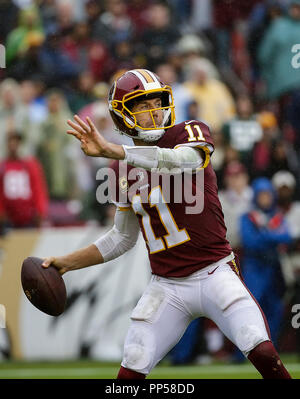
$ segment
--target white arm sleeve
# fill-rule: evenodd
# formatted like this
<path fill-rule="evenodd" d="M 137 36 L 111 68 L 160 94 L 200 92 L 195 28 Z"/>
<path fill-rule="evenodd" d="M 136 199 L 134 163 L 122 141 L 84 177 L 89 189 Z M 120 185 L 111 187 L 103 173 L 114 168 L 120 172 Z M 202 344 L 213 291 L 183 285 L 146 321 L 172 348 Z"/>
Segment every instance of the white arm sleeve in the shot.
<path fill-rule="evenodd" d="M 121 210 L 117 208 L 114 221 L 114 225 L 111 230 L 94 242 L 94 244 L 100 252 L 105 262 L 109 261 L 118 257 L 130 249 L 134 246 L 137 240 L 140 229 L 137 217 L 131 208 L 128 208 L 128 210 Z"/>
<path fill-rule="evenodd" d="M 203 165 L 204 161 L 200 152 L 197 148 L 186 146 L 182 146 L 175 149 L 163 148 L 155 146 L 129 146 L 123 145 L 125 153 L 125 161 L 132 166 L 141 167 L 147 170 L 156 169 L 160 170 L 165 169 L 171 170 L 172 169 L 178 168 L 183 171 L 186 168 L 194 170 L 198 169 Z"/>

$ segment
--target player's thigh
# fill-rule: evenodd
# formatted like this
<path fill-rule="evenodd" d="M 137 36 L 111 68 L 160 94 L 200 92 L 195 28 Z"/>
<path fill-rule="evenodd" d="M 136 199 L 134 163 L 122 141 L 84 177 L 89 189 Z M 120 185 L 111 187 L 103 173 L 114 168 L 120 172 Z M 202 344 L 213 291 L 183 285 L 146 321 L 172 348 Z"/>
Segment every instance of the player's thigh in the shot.
<path fill-rule="evenodd" d="M 173 348 L 183 335 L 191 320 L 191 316 L 176 302 L 177 298 L 173 298 L 172 293 L 160 284 L 155 283 L 149 285 L 146 291 L 131 314 L 131 321 L 127 335 L 125 340 L 122 366 L 147 375 L 164 356 Z"/>
<path fill-rule="evenodd" d="M 202 304 L 205 315 L 216 323 L 222 332 L 247 356 L 250 351 L 260 343 L 270 339 L 268 327 L 263 313 L 245 286 L 236 274 L 230 269 L 225 267 L 218 274 L 217 272 L 207 278 L 202 290 Z"/>

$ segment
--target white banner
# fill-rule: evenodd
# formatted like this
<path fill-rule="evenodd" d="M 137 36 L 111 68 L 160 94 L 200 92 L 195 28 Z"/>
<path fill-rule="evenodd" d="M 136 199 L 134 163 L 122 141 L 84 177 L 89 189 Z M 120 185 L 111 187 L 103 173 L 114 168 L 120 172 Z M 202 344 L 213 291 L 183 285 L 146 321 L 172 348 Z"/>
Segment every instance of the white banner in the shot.
<path fill-rule="evenodd" d="M 10 295 L 6 293 L 5 300 L 1 299 L 0 290 L 0 303 L 6 306 L 7 320 L 7 334 L 11 339 L 11 346 L 18 348 L 17 353 L 12 353 L 12 357 L 22 358 L 30 360 L 37 359 L 73 359 L 86 356 L 103 360 L 118 361 L 122 358 L 124 340 L 130 320 L 130 314 L 143 292 L 150 279 L 150 268 L 144 240 L 141 235 L 135 247 L 117 259 L 107 263 L 67 273 L 63 277 L 66 285 L 68 298 L 66 309 L 63 314 L 57 317 L 48 316 L 37 309 L 28 301 L 21 288 L 19 298 L 19 306 L 12 306 L 8 301 L 13 300 L 14 290 L 11 286 Z M 33 238 L 33 249 L 25 256 L 32 256 L 43 257 L 52 255 L 59 256 L 89 245 L 106 231 L 92 226 L 84 228 L 68 228 L 46 229 Z M 20 278 L 21 262 L 14 264 L 3 263 L 4 268 L 18 268 L 11 281 Z M 13 232 L 6 240 L 22 240 L 22 236 L 15 237 Z M 4 248 L 4 253 L 10 249 L 16 247 L 11 243 Z M 2 273 L 0 277 L 0 289 L 1 287 L 1 277 L 6 277 L 7 282 L 9 273 Z M 18 312 L 17 319 L 10 316 L 10 311 Z M 18 329 L 17 334 L 11 332 L 11 328 Z M 6 339 L 2 342 L 10 342 Z"/>

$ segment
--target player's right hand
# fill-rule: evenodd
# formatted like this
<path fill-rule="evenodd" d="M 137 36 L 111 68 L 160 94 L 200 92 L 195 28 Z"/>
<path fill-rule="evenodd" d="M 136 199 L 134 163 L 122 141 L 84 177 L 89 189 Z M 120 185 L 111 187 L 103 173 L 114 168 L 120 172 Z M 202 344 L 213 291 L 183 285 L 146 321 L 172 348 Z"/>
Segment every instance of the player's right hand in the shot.
<path fill-rule="evenodd" d="M 67 267 L 58 259 L 60 258 L 52 257 L 46 257 L 48 258 L 43 258 L 43 260 L 42 267 L 46 268 L 50 266 L 50 265 L 54 266 L 59 272 L 61 276 L 62 275 L 68 271 Z"/>
<path fill-rule="evenodd" d="M 75 122 L 69 119 L 67 122 L 72 129 L 67 130 L 67 133 L 74 136 L 79 140 L 81 144 L 81 148 L 85 155 L 95 157 L 101 157 L 115 159 L 124 159 L 125 153 L 123 147 L 120 145 L 108 142 L 104 137 L 98 130 L 90 118 L 86 116 L 86 122 L 76 115 L 74 117 Z"/>
<path fill-rule="evenodd" d="M 68 125 L 73 128 L 68 130 L 67 129 L 67 133 L 72 135 L 78 139 L 81 143 L 81 148 L 84 153 L 89 156 L 93 156 L 98 157 L 104 156 L 104 149 L 107 147 L 108 143 L 100 133 L 93 123 L 89 117 L 86 118 L 86 122 L 81 119 L 77 114 L 74 117 L 75 122 L 71 120 L 67 121 Z"/>

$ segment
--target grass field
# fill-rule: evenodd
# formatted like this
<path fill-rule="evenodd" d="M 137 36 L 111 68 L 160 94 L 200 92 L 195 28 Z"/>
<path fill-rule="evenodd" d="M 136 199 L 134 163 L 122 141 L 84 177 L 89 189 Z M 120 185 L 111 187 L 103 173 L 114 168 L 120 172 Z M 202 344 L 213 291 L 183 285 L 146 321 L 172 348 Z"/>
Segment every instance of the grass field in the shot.
<path fill-rule="evenodd" d="M 105 363 L 96 361 L 32 362 L 20 362 L 11 361 L 0 363 L 0 379 L 114 379 L 118 373 L 119 367 L 119 363 Z M 156 367 L 147 378 L 150 379 L 261 379 L 260 375 L 249 362 L 237 365 L 233 364 L 216 363 L 208 365 L 193 365 L 176 367 L 162 364 Z M 282 356 L 285 365 L 294 379 L 300 379 L 300 363 L 296 357 L 291 355 Z"/>

